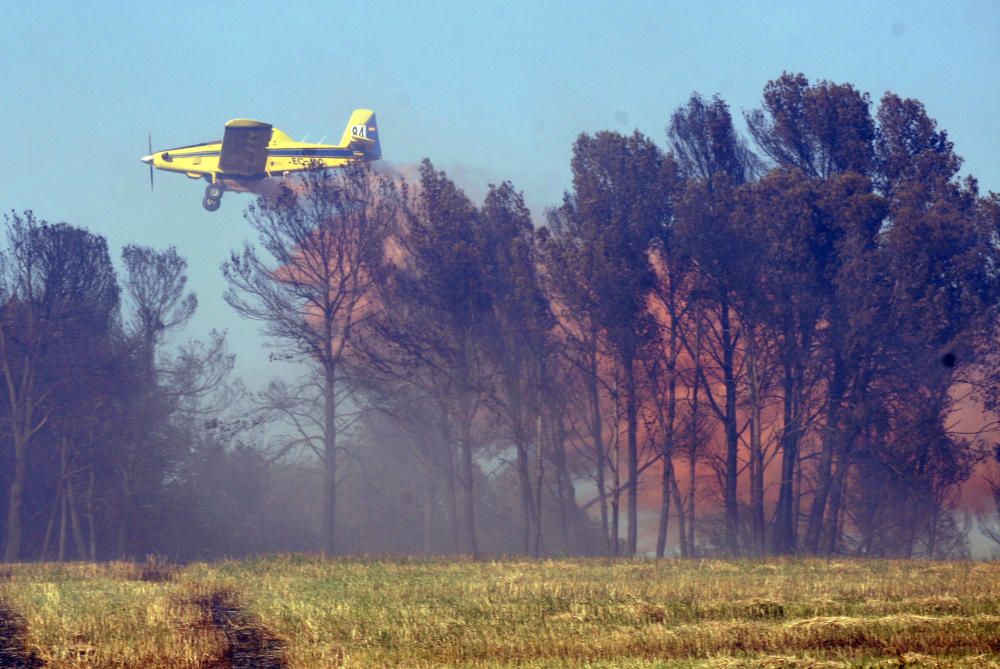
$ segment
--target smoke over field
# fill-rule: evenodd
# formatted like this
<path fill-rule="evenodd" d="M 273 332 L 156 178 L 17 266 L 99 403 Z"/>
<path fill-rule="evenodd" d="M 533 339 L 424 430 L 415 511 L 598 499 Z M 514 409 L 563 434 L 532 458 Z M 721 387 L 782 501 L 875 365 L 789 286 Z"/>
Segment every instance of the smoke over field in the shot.
<path fill-rule="evenodd" d="M 877 102 L 853 86 L 786 73 L 766 84 L 759 107 L 735 121 L 725 100 L 694 94 L 668 118 L 665 145 L 642 133 L 583 132 L 572 145 L 571 184 L 560 203 L 533 215 L 514 183 L 487 183 L 482 169 L 357 165 L 267 185 L 243 218 L 253 238 L 221 264 L 230 314 L 258 325 L 269 346 L 252 364 L 277 361 L 285 372 L 257 388 L 237 380 L 225 333 L 173 346 L 199 307 L 178 249 L 127 245 L 116 269 L 104 237 L 69 224 L 46 222 L 31 211 L 7 215 L 0 278 L 0 479 L 5 560 L 94 560 L 159 554 L 186 561 L 269 552 L 574 555 L 963 557 L 974 534 L 984 555 L 1000 531 L 997 451 L 1000 200 L 960 173 L 962 158 L 920 101 L 887 93 Z"/>

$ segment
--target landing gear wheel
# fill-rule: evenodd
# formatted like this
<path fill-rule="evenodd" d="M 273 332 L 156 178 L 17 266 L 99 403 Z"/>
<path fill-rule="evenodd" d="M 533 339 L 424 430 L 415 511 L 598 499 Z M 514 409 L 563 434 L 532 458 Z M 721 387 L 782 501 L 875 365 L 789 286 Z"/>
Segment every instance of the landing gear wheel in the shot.
<path fill-rule="evenodd" d="M 224 190 L 221 184 L 216 183 L 212 183 L 207 186 L 205 191 L 206 197 L 215 200 L 220 200 L 223 194 Z"/>
<path fill-rule="evenodd" d="M 216 199 L 207 196 L 203 198 L 203 206 L 206 210 L 214 212 L 220 208 L 221 204 L 221 199 Z"/>

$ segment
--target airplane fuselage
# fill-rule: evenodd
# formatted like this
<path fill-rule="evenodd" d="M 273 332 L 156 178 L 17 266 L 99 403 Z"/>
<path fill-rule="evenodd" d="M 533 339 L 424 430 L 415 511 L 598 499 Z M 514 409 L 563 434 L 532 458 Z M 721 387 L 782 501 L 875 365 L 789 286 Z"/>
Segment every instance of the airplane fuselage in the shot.
<path fill-rule="evenodd" d="M 341 167 L 353 161 L 366 158 L 364 152 L 332 145 L 295 142 L 283 142 L 278 146 L 268 146 L 265 170 L 258 174 L 238 176 L 249 179 L 283 176 L 317 166 L 331 168 Z M 182 173 L 194 179 L 205 178 L 211 181 L 221 178 L 231 179 L 237 176 L 220 170 L 219 165 L 222 144 L 222 140 L 176 148 L 151 154 L 153 167 L 160 170 Z"/>
<path fill-rule="evenodd" d="M 204 179 L 209 182 L 203 203 L 207 210 L 217 210 L 224 190 L 249 191 L 254 184 L 271 177 L 282 177 L 305 170 L 342 167 L 352 162 L 377 160 L 382 157 L 374 111 L 361 109 L 353 112 L 339 144 L 308 143 L 294 140 L 287 134 L 269 124 L 248 119 L 237 119 L 227 122 L 224 139 L 152 152 L 141 159 L 151 167 L 150 174 L 152 185 L 152 168 L 184 174 L 193 179 Z"/>

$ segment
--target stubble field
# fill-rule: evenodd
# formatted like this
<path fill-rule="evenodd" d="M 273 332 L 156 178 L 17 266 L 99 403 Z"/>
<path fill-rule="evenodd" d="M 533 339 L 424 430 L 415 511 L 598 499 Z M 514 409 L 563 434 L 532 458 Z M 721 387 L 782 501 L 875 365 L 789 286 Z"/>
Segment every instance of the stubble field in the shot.
<path fill-rule="evenodd" d="M 107 667 L 223 669 L 229 667 L 491 667 L 576 667 L 646 669 L 657 667 L 1000 667 L 1000 563 L 788 560 L 726 561 L 503 560 L 499 561 L 346 559 L 288 556 L 171 568 L 154 564 L 26 564 L 5 566 L 0 581 L 0 667 Z"/>

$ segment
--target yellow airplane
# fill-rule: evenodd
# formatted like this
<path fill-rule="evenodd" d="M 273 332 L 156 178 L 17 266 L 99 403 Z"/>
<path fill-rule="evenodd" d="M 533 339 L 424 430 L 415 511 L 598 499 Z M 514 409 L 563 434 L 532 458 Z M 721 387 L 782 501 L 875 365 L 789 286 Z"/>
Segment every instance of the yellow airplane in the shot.
<path fill-rule="evenodd" d="M 140 159 L 150 166 L 150 183 L 152 188 L 153 168 L 182 173 L 193 179 L 205 178 L 208 182 L 202 204 L 207 211 L 215 211 L 220 207 L 222 195 L 227 190 L 251 193 L 261 181 L 317 167 L 339 167 L 358 160 L 374 161 L 382 158 L 375 115 L 372 110 L 358 109 L 352 113 L 339 144 L 334 145 L 297 141 L 268 123 L 247 119 L 237 119 L 226 122 L 223 140 L 153 152 L 150 138 L 149 154 Z"/>

